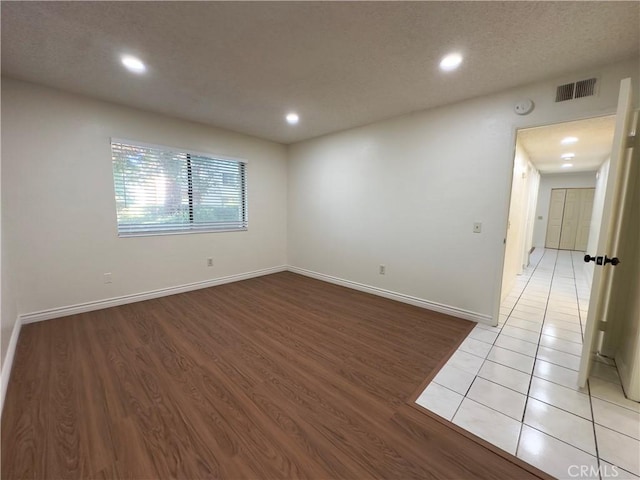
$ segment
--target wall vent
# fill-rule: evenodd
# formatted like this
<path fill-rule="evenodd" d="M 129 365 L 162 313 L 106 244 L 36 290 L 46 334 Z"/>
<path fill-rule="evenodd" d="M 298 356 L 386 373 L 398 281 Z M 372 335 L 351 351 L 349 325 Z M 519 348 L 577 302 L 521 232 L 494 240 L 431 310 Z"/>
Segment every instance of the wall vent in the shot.
<path fill-rule="evenodd" d="M 592 96 L 595 94 L 596 78 L 592 78 L 576 82 L 575 94 L 575 98 L 578 98 Z"/>
<path fill-rule="evenodd" d="M 556 97 L 555 102 L 561 102 L 579 98 L 592 96 L 596 94 L 597 78 L 591 78 L 558 86 L 556 92 Z"/>
<path fill-rule="evenodd" d="M 574 99 L 575 83 L 569 83 L 567 84 L 561 85 L 557 87 L 556 98 L 555 102 L 559 102 Z"/>

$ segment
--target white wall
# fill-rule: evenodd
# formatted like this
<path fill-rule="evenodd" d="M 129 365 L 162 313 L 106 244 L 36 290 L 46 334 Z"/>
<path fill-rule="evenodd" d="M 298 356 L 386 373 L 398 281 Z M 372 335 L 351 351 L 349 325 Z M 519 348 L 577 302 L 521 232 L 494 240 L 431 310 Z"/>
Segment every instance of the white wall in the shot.
<path fill-rule="evenodd" d="M 507 205 L 516 129 L 613 113 L 620 79 L 631 75 L 637 85 L 638 62 L 631 61 L 573 74 L 551 81 L 397 118 L 290 146 L 287 172 L 287 149 L 281 145 L 226 131 L 69 94 L 10 79 L 2 79 L 2 305 L 2 359 L 17 315 L 99 300 L 282 265 L 291 264 L 470 311 L 486 317 L 496 312 L 507 222 Z M 117 238 L 109 142 L 113 136 L 249 159 L 249 232 L 130 238 Z M 602 80 L 598 96 L 554 104 L 555 85 L 594 74 Z M 513 105 L 524 98 L 532 98 L 537 108 L 525 118 L 513 114 Z M 472 234 L 472 222 L 483 222 L 482 234 Z M 380 262 L 388 265 L 387 276 L 377 275 Z M 113 284 L 103 284 L 104 272 L 113 273 Z M 215 268 L 207 269 L 204 258 L 214 256 Z"/>
<path fill-rule="evenodd" d="M 524 267 L 526 267 L 525 258 L 529 258 L 525 253 L 526 245 L 530 243 L 528 235 L 532 234 L 529 229 L 530 217 L 535 213 L 530 210 L 530 198 L 536 194 L 532 190 L 537 188 L 537 181 L 539 174 L 531 162 L 528 154 L 520 142 L 516 140 L 516 151 L 514 161 L 509 210 L 502 284 L 501 301 L 505 298 L 514 286 L 517 275 L 522 273 Z"/>
<path fill-rule="evenodd" d="M 544 248 L 545 244 L 548 218 L 551 190 L 561 188 L 593 188 L 596 184 L 596 171 L 592 172 L 567 173 L 551 174 L 541 174 L 538 198 L 536 210 L 536 217 L 533 236 L 534 246 L 538 248 Z"/>
<path fill-rule="evenodd" d="M 509 189 L 514 155 L 515 129 L 608 114 L 615 110 L 620 79 L 631 75 L 637 85 L 638 63 L 634 61 L 574 74 L 564 78 L 388 120 L 293 145 L 289 150 L 289 263 L 296 267 L 474 312 L 479 316 L 492 316 L 497 312 L 507 219 Z M 599 96 L 555 104 L 555 87 L 562 82 L 597 73 L 601 81 Z M 513 111 L 514 103 L 530 97 L 537 105 L 529 116 L 518 116 Z M 482 234 L 472 234 L 473 222 L 483 222 Z M 378 275 L 378 264 L 387 265 L 387 275 Z"/>
<path fill-rule="evenodd" d="M 2 358 L 17 315 L 169 287 L 267 268 L 286 265 L 286 146 L 226 131 L 69 94 L 9 79 L 2 80 L 2 198 L 3 267 Z M 111 136 L 247 159 L 249 231 L 243 232 L 213 233 L 129 238 L 118 238 L 110 146 Z M 112 272 L 113 284 L 103 284 L 104 272 Z M 214 268 L 206 267 L 206 257 L 214 257 Z"/>

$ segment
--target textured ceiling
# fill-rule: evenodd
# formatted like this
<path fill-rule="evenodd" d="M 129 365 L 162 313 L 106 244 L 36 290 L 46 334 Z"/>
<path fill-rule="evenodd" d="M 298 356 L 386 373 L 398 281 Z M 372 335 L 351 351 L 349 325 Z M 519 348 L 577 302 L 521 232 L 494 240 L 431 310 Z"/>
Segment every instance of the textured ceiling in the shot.
<path fill-rule="evenodd" d="M 281 142 L 289 143 L 411 112 L 637 56 L 639 52 L 640 2 L 154 2 L 2 2 L 2 74 L 136 107 L 201 122 Z M 453 49 L 464 53 L 465 61 L 459 70 L 445 75 L 438 70 L 439 58 Z M 143 76 L 131 75 L 120 66 L 119 57 L 123 52 L 139 56 L 149 67 Z M 291 128 L 282 119 L 288 110 L 297 110 L 301 123 Z"/>
<path fill-rule="evenodd" d="M 569 122 L 518 131 L 518 139 L 528 154 L 532 162 L 541 173 L 566 173 L 580 171 L 595 171 L 610 156 L 615 124 L 615 116 L 605 116 L 585 120 Z M 579 141 L 570 145 L 562 145 L 561 141 L 567 137 L 576 137 Z M 571 160 L 562 160 L 561 155 L 566 153 L 574 153 L 575 157 Z M 572 163 L 573 167 L 567 169 L 560 166 L 564 163 Z"/>

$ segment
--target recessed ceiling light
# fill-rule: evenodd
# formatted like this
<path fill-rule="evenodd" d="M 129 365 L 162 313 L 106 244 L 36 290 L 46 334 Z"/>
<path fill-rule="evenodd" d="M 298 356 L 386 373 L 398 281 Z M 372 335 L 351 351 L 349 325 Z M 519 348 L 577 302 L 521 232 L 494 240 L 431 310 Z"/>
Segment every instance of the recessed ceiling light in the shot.
<path fill-rule="evenodd" d="M 562 163 L 562 168 L 569 168 L 573 166 L 573 164 L 571 163 L 564 163 L 563 165 Z"/>
<path fill-rule="evenodd" d="M 130 71 L 134 73 L 140 74 L 146 72 L 146 67 L 144 63 L 139 59 L 135 57 L 128 55 L 122 55 L 121 60 L 122 64 Z"/>
<path fill-rule="evenodd" d="M 461 54 L 457 53 L 452 53 L 443 57 L 439 65 L 441 70 L 446 71 L 451 71 L 457 69 L 461 64 L 463 59 Z"/>
<path fill-rule="evenodd" d="M 286 115 L 286 120 L 290 125 L 294 125 L 298 123 L 299 121 L 299 117 L 296 113 L 292 112 Z"/>
<path fill-rule="evenodd" d="M 573 153 L 564 153 L 566 154 L 562 154 L 561 157 L 563 159 L 571 159 L 575 157 L 575 154 Z"/>
<path fill-rule="evenodd" d="M 562 139 L 561 144 L 566 145 L 575 143 L 579 140 L 578 139 L 577 137 L 570 136 L 568 137 L 564 137 L 566 138 Z"/>

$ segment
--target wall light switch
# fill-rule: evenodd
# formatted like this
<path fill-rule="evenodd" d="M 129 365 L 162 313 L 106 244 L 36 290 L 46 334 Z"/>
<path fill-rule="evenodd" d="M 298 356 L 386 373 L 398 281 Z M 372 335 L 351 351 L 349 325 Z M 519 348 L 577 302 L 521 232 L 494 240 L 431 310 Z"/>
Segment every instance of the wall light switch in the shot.
<path fill-rule="evenodd" d="M 482 229 L 482 223 L 478 222 L 477 222 L 473 224 L 473 233 L 481 233 Z"/>
<path fill-rule="evenodd" d="M 104 276 L 104 282 L 105 284 L 109 284 L 112 283 L 112 274 L 110 273 L 105 273 Z"/>

